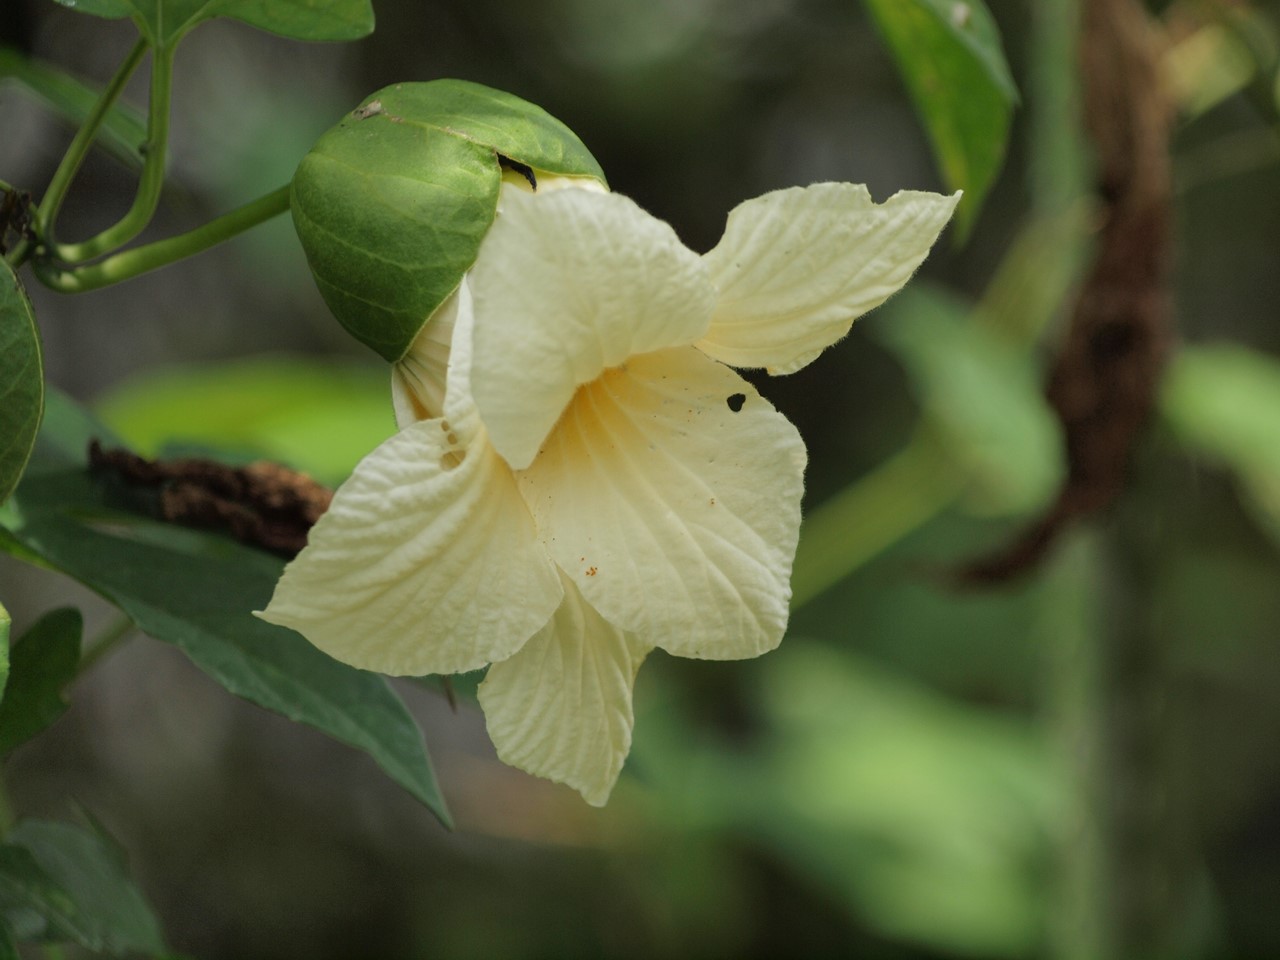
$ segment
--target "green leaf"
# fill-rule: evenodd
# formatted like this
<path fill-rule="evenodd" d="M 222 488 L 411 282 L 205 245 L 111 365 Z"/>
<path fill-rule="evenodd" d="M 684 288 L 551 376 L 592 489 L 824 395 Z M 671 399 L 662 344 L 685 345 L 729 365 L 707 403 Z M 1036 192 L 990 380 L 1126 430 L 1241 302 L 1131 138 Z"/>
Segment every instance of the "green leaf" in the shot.
<path fill-rule="evenodd" d="M 40 872 L 26 882 L 44 886 L 44 895 L 30 898 L 28 904 L 43 920 L 46 928 L 36 936 L 43 939 L 71 939 L 90 950 L 117 954 L 136 952 L 156 955 L 165 949 L 159 925 L 146 901 L 132 880 L 113 840 L 69 823 L 28 820 L 21 822 L 9 833 L 4 850 L 25 852 L 29 858 L 16 858 L 28 871 L 32 861 Z"/>
<path fill-rule="evenodd" d="M 0 702 L 0 756 L 4 756 L 48 727 L 64 713 L 68 706 L 61 693 L 75 676 L 79 660 L 83 624 L 79 610 L 64 607 L 46 614 L 23 634 L 13 646 L 11 653 L 11 679 L 5 699 Z"/>
<path fill-rule="evenodd" d="M 8 499 L 26 467 L 38 430 L 43 409 L 44 387 L 41 345 L 32 308 L 20 283 L 9 264 L 0 265 L 0 504 Z"/>
<path fill-rule="evenodd" d="M 364 367 L 302 358 L 257 358 L 206 366 L 187 365 L 154 371 L 129 380 L 98 399 L 96 410 L 134 450 L 153 457 L 175 442 L 236 451 L 289 464 L 329 484 L 343 481 L 361 458 L 396 431 L 386 370 L 378 361 Z"/>
<path fill-rule="evenodd" d="M 928 429 L 934 431 L 965 474 L 971 489 L 971 506 L 983 513 L 1024 513 L 1043 507 L 1059 488 L 1064 475 L 1063 446 L 1057 420 L 1042 394 L 1039 371 L 1028 352 L 974 322 L 964 307 L 945 296 L 917 285 L 893 300 L 888 315 L 875 328 L 878 337 L 898 355 L 915 384 Z"/>
<path fill-rule="evenodd" d="M 380 676 L 343 665 L 319 651 L 298 634 L 255 618 L 251 612 L 266 606 L 283 567 L 282 561 L 214 534 L 149 521 L 113 508 L 109 503 L 109 486 L 92 478 L 82 465 L 68 470 L 59 460 L 85 422 L 58 408 L 51 420 L 72 436 L 48 439 L 38 464 L 0 519 L 16 544 L 117 603 L 147 635 L 178 646 L 205 672 L 234 694 L 321 731 L 364 752 L 447 824 L 449 820 L 421 735 L 402 702 Z M 53 394 L 51 408 L 64 407 L 68 401 Z"/>
<path fill-rule="evenodd" d="M 0 960 L 20 960 L 16 942 L 10 925 L 0 916 Z"/>
<path fill-rule="evenodd" d="M 955 218 L 960 236 L 966 236 L 1003 161 L 1008 139 L 1012 109 L 1019 97 L 1006 63 L 995 22 L 981 0 L 864 0 L 882 35 L 893 54 L 928 133 L 947 187 L 966 191 Z"/>
<path fill-rule="evenodd" d="M 374 28 L 374 15 L 370 0 L 56 0 L 61 4 L 91 14 L 108 18 L 133 17 L 143 35 L 156 47 L 169 47 L 202 21 L 223 17 L 236 19 L 263 30 L 293 39 L 312 41 L 333 41 L 354 40 L 368 35 Z"/>
<path fill-rule="evenodd" d="M 432 313 L 451 295 L 473 263 L 494 216 L 502 177 L 500 157 L 508 158 L 539 172 L 604 180 L 603 171 L 578 138 L 563 124 L 538 107 L 509 94 L 464 81 L 438 80 L 425 83 L 403 83 L 378 91 L 319 140 L 300 165 L 293 181 L 292 207 L 295 225 L 320 291 L 338 320 L 353 336 L 393 362 L 401 357 Z"/>
<path fill-rule="evenodd" d="M 1183 348 L 1170 363 L 1162 383 L 1161 404 L 1163 416 L 1183 444 L 1195 451 L 1234 470 L 1264 525 L 1272 534 L 1280 535 L 1280 362 L 1257 351 L 1233 343 Z"/>
<path fill-rule="evenodd" d="M 71 895 L 45 871 L 30 851 L 19 845 L 7 842 L 0 845 L 0 918 L 11 928 L 17 940 L 29 940 L 45 937 L 53 930 L 53 936 L 77 939 L 87 932 Z"/>
<path fill-rule="evenodd" d="M 8 48 L 0 48 L 0 79 L 6 78 L 23 86 L 64 118 L 78 126 L 86 119 L 99 98 L 99 93 L 61 70 Z M 147 138 L 145 118 L 138 111 L 117 103 L 107 114 L 99 134 L 99 143 L 114 156 L 131 167 L 142 167 L 143 157 L 140 148 Z"/>

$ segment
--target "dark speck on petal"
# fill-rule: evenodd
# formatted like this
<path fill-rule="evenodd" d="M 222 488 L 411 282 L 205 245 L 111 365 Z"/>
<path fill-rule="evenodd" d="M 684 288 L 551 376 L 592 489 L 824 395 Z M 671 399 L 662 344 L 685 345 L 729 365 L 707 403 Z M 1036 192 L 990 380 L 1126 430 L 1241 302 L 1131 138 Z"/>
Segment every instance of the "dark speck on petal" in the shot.
<path fill-rule="evenodd" d="M 740 411 L 744 406 L 746 399 L 746 395 L 742 393 L 736 393 L 727 397 L 726 402 L 730 410 L 735 413 Z"/>

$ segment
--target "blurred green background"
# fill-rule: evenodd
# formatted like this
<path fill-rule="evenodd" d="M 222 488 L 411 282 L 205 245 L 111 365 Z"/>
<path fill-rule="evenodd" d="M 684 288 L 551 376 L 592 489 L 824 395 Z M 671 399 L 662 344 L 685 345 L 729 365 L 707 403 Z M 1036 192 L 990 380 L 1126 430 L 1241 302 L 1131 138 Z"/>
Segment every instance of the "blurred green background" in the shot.
<path fill-rule="evenodd" d="M 1280 323 L 1280 171 L 1276 114 L 1239 89 L 1253 61 L 1193 3 L 1155 4 L 1178 97 L 1175 304 L 1182 344 L 1122 505 L 1063 538 L 1040 570 L 998 588 L 953 587 L 957 567 L 1007 542 L 1051 497 L 1062 471 L 1056 428 L 1038 393 L 1091 235 L 1083 155 L 1071 108 L 1070 4 L 1056 0 L 991 2 L 1021 94 L 1006 166 L 964 246 L 945 237 L 906 294 L 855 326 L 851 336 L 797 376 L 757 383 L 807 438 L 810 463 L 796 615 L 783 648 L 759 660 L 717 665 L 652 655 L 639 679 L 634 753 L 606 810 L 497 763 L 474 706 L 407 683 L 400 687 L 423 728 L 459 830 L 449 834 L 365 758 L 226 695 L 172 648 L 137 636 L 72 689 L 72 710 L 3 768 L 16 812 L 62 818 L 86 807 L 119 837 L 175 948 L 200 960 L 351 957 L 1107 957 L 1117 924 L 1147 923 L 1159 957 L 1280 957 Z M 185 40 L 176 75 L 170 184 L 151 237 L 183 230 L 285 182 L 311 142 L 370 91 L 394 81 L 456 76 L 503 88 L 542 105 L 581 135 L 618 189 L 672 224 L 694 250 L 712 247 L 733 205 L 773 188 L 824 180 L 864 181 L 879 199 L 899 189 L 942 189 L 929 147 L 892 60 L 859 4 L 846 0 L 375 0 L 378 32 L 355 45 L 301 46 L 219 20 Z M 284 218 L 199 258 L 98 293 L 67 299 L 32 285 L 51 382 L 92 407 L 146 454 L 180 443 L 284 460 L 333 484 L 393 428 L 385 365 L 343 335 L 318 296 Z M 134 39 L 129 25 L 80 17 L 45 0 L 5 0 L 0 39 L 99 83 L 112 73 Z M 43 189 L 72 131 L 14 85 L 0 83 L 0 168 L 9 182 Z M 92 633 L 112 622 L 106 604 L 61 578 L 0 558 L 0 576 L 17 634 L 54 605 L 82 604 Z M 114 222 L 132 198 L 132 173 L 97 153 L 71 194 L 61 228 L 73 240 Z M 1271 6 L 1238 4 L 1264 55 L 1276 55 Z M 1112 651 L 1137 649 L 1142 661 L 1117 663 Z"/>

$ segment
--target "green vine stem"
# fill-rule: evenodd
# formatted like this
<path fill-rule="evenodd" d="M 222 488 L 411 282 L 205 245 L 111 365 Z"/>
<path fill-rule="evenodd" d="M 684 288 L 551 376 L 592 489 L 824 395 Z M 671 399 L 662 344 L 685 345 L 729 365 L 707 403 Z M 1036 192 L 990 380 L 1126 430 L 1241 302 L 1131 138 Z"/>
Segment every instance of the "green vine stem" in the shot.
<path fill-rule="evenodd" d="M 86 292 L 123 281 L 204 251 L 288 210 L 290 186 L 285 186 L 187 233 L 118 253 L 95 264 L 77 267 L 61 267 L 46 261 L 33 261 L 33 269 L 38 279 L 53 290 L 66 293 Z"/>
<path fill-rule="evenodd" d="M 948 469 L 946 458 L 931 435 L 921 430 L 906 448 L 814 509 L 804 521 L 792 579 L 792 609 L 798 609 L 893 544 L 941 513 L 964 489 L 960 471 Z"/>
<path fill-rule="evenodd" d="M 69 188 L 85 159 L 99 130 L 148 48 L 147 41 L 139 39 L 105 89 L 73 139 L 58 167 L 42 200 L 36 219 L 36 234 L 46 240 L 51 236 L 56 219 Z"/>
<path fill-rule="evenodd" d="M 138 189 L 133 205 L 120 221 L 87 241 L 74 244 L 52 244 L 53 256 L 68 264 L 82 263 L 118 249 L 136 237 L 150 222 L 158 205 L 165 174 L 170 108 L 174 45 L 153 49 L 148 119 L 148 140 L 144 147 L 145 158 Z M 46 229 L 52 229 L 53 213 L 44 211 L 45 201 L 40 214 L 47 220 Z M 50 234 L 46 232 L 40 235 L 47 245 L 50 240 Z"/>

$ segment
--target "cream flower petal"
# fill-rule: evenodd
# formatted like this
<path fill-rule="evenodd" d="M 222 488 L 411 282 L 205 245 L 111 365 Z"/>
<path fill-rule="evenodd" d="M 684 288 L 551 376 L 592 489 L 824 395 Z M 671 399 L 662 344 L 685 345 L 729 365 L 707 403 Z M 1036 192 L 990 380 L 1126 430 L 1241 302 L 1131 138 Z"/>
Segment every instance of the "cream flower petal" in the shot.
<path fill-rule="evenodd" d="M 636 674 L 649 649 L 610 624 L 588 605 L 571 581 L 564 579 L 565 598 L 550 622 L 510 659 L 492 665 L 478 692 L 490 736 L 502 762 L 577 789 L 591 805 L 604 806 L 630 749 L 633 723 L 632 690 Z"/>
<path fill-rule="evenodd" d="M 372 452 L 337 492 L 329 509 L 311 531 L 307 548 L 288 565 L 262 618 L 295 629 L 331 656 L 357 667 L 395 675 L 462 672 L 508 657 L 549 620 L 563 594 L 554 566 L 537 540 L 529 513 L 518 493 L 509 470 L 480 431 L 466 448 L 459 445 L 447 421 L 435 419 L 412 424 Z"/>
<path fill-rule="evenodd" d="M 403 358 L 392 366 L 392 396 L 397 423 L 402 429 L 415 421 L 442 416 L 451 346 L 458 317 L 460 299 L 466 295 L 465 277 L 460 287 L 434 313 L 418 334 Z"/>
<path fill-rule="evenodd" d="M 698 256 L 683 246 L 670 226 L 646 214 L 632 201 L 619 195 L 566 188 L 544 196 L 505 191 L 502 210 L 486 238 L 469 279 L 476 314 L 471 375 L 473 392 L 494 445 L 514 469 L 527 467 L 576 389 L 634 354 L 694 342 L 706 332 L 715 295 Z"/>
<path fill-rule="evenodd" d="M 636 356 L 579 390 L 532 466 L 516 475 L 549 552 L 604 618 L 642 641 L 681 656 L 715 659 L 750 657 L 774 648 L 782 637 L 788 613 L 790 569 L 798 537 L 805 451 L 796 429 L 736 373 L 689 347 Z"/>
<path fill-rule="evenodd" d="M 710 330 L 697 346 L 712 357 L 737 367 L 767 367 L 770 373 L 785 374 L 801 369 L 848 332 L 853 321 L 897 292 L 920 265 L 951 216 L 960 197 L 904 190 L 877 205 L 862 185 L 824 183 L 808 187 L 779 190 L 742 203 L 730 213 L 722 240 L 703 257 L 719 295 Z"/>

